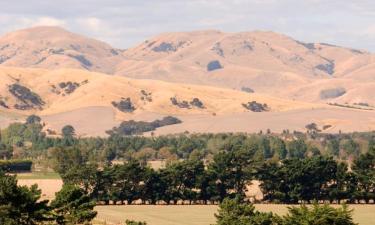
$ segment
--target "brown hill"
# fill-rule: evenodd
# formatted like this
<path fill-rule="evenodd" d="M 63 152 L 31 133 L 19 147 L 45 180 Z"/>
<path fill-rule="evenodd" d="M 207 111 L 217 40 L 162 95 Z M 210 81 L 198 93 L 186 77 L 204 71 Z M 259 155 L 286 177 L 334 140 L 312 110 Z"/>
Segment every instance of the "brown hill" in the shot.
<path fill-rule="evenodd" d="M 9 33 L 0 38 L 0 127 L 18 118 L 33 113 L 41 114 L 49 125 L 55 129 L 69 123 L 81 128 L 81 134 L 102 135 L 104 131 L 116 125 L 121 121 L 130 119 L 151 120 L 167 115 L 176 115 L 184 120 L 183 124 L 161 129 L 160 132 L 182 132 L 186 130 L 199 132 L 210 131 L 255 131 L 268 128 L 279 131 L 286 128 L 303 130 L 306 123 L 315 122 L 321 125 L 332 125 L 329 131 L 348 130 L 367 130 L 375 128 L 372 111 L 375 107 L 375 98 L 371 92 L 375 87 L 375 56 L 371 53 L 320 43 L 303 43 L 286 36 L 271 32 L 261 32 L 225 33 L 217 31 L 202 31 L 162 34 L 128 50 L 117 50 L 105 43 L 78 35 L 57 27 L 37 27 Z M 268 105 L 269 112 L 259 113 L 249 112 L 242 104 L 259 109 L 259 105 L 250 105 L 252 101 Z M 121 76 L 109 76 L 105 74 L 116 74 Z M 321 103 L 337 104 L 332 106 Z M 22 67 L 36 67 L 31 69 Z"/>
<path fill-rule="evenodd" d="M 326 102 L 328 100 L 320 98 L 320 93 L 326 89 L 345 88 L 347 93 L 360 93 L 360 95 L 349 94 L 341 99 L 353 104 L 359 100 L 375 104 L 370 94 L 366 91 L 371 87 L 375 87 L 374 80 L 375 64 L 375 56 L 367 52 L 321 43 L 302 43 L 284 35 L 271 32 L 262 32 L 224 33 L 217 31 L 198 31 L 200 32 L 176 33 L 167 33 L 153 38 L 134 48 L 130 49 L 124 53 L 128 60 L 119 65 L 116 73 L 131 77 L 138 78 L 160 79 L 170 81 L 196 83 L 237 89 L 250 88 L 256 92 L 285 97 L 291 99 Z M 301 93 L 301 90 L 310 90 L 314 92 L 306 93 Z M 339 99 L 332 99 L 340 103 L 345 103 Z"/>
<path fill-rule="evenodd" d="M 267 105 L 262 113 L 279 112 L 302 109 L 307 109 L 329 106 L 285 100 L 254 93 L 247 93 L 234 90 L 213 87 L 173 83 L 169 83 L 161 81 L 133 79 L 117 76 L 109 76 L 104 74 L 72 69 L 47 70 L 43 69 L 29 69 L 9 67 L 0 67 L 0 78 L 2 82 L 0 86 L 0 111 L 12 115 L 24 115 L 37 114 L 43 116 L 48 123 L 55 128 L 71 123 L 81 128 L 85 127 L 89 130 L 83 133 L 97 134 L 95 129 L 107 130 L 116 125 L 121 121 L 133 119 L 142 120 L 153 120 L 167 115 L 184 116 L 194 116 L 213 117 L 223 115 L 234 115 L 240 113 L 253 114 L 252 109 L 247 109 L 242 105 L 254 102 Z M 255 104 L 255 110 L 262 106 Z"/>
<path fill-rule="evenodd" d="M 321 43 L 304 43 L 278 33 L 257 31 L 236 33 L 225 33 L 213 30 L 162 34 L 128 50 L 118 50 L 102 42 L 71 33 L 59 27 L 35 27 L 10 33 L 0 38 L 0 64 L 5 66 L 32 67 L 51 69 L 64 68 L 75 68 L 142 79 L 164 80 L 170 82 L 185 83 L 223 87 L 232 89 L 252 91 L 259 93 L 303 101 L 324 102 L 332 102 L 344 104 L 366 103 L 375 106 L 375 100 L 372 96 L 371 91 L 375 86 L 375 56 L 367 52 Z M 322 98 L 320 94 L 333 89 L 345 89 L 345 94 L 338 96 L 332 96 L 328 98 Z"/>
<path fill-rule="evenodd" d="M 102 42 L 69 32 L 59 27 L 35 27 L 9 33 L 0 38 L 0 64 L 4 66 L 29 67 L 33 67 L 50 69 L 63 68 L 76 68 L 109 73 L 115 73 L 113 69 L 116 64 L 123 60 L 120 55 L 121 51 L 113 48 L 107 44 Z"/>

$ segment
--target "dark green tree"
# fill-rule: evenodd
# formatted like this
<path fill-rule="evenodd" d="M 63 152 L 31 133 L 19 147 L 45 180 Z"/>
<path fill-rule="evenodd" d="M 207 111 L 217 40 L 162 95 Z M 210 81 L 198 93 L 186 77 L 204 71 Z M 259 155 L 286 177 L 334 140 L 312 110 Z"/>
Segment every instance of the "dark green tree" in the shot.
<path fill-rule="evenodd" d="M 37 185 L 34 185 L 29 188 L 25 186 L 18 186 L 16 177 L 14 176 L 7 175 L 0 171 L 0 224 L 9 225 L 34 225 L 53 220 L 47 200 L 40 201 L 41 191 L 37 187 Z"/>
<path fill-rule="evenodd" d="M 55 199 L 51 202 L 51 206 L 55 215 L 57 224 L 61 225 L 70 224 L 80 224 L 89 222 L 97 216 L 97 212 L 93 210 L 96 203 L 90 199 L 89 196 L 85 195 L 84 191 L 78 187 L 73 185 L 64 185 L 60 191 L 56 195 Z"/>
<path fill-rule="evenodd" d="M 279 219 L 271 213 L 266 213 L 260 212 L 255 210 L 255 208 L 252 204 L 247 202 L 243 202 L 239 197 L 232 199 L 226 199 L 219 205 L 219 209 L 217 214 L 215 214 L 216 220 L 217 220 L 216 225 L 277 225 Z"/>
<path fill-rule="evenodd" d="M 221 201 L 225 198 L 231 195 L 234 196 L 238 195 L 243 197 L 245 196 L 246 186 L 249 185 L 252 179 L 254 162 L 252 160 L 252 155 L 250 151 L 244 150 L 237 150 L 228 152 L 223 151 L 215 155 L 213 162 L 209 166 L 208 171 L 211 176 L 212 180 L 211 184 L 214 185 L 216 196 L 213 200 Z"/>
<path fill-rule="evenodd" d="M 330 155 L 338 157 L 340 152 L 340 142 L 336 139 L 331 139 L 333 140 L 329 140 L 327 144 L 327 151 Z"/>
<path fill-rule="evenodd" d="M 301 159 L 304 158 L 307 151 L 307 146 L 304 140 L 302 139 L 297 139 L 299 140 L 294 140 L 289 143 L 288 145 L 289 157 L 292 158 L 297 158 Z"/>
<path fill-rule="evenodd" d="M 74 137 L 75 133 L 75 129 L 74 127 L 70 125 L 67 125 L 63 127 L 62 130 L 62 136 L 65 138 L 70 138 Z"/>
<path fill-rule="evenodd" d="M 146 222 L 142 222 L 130 220 L 126 220 L 125 223 L 127 225 L 147 225 L 147 223 Z"/>
<path fill-rule="evenodd" d="M 358 179 L 358 185 L 357 183 L 358 190 L 357 194 L 359 199 L 364 201 L 368 204 L 371 199 L 375 201 L 375 155 L 374 155 L 370 153 L 360 155 L 354 162 L 353 165 L 353 171 Z"/>
<path fill-rule="evenodd" d="M 348 209 L 348 208 L 345 204 L 340 208 L 335 208 L 328 205 L 327 204 L 323 205 L 318 205 L 316 202 L 311 208 L 307 207 L 308 206 L 303 205 L 299 207 L 293 207 L 289 208 L 289 212 L 283 219 L 282 225 L 342 225 L 357 225 L 353 222 L 352 215 L 352 211 Z"/>
<path fill-rule="evenodd" d="M 31 115 L 27 117 L 26 120 L 26 124 L 35 124 L 35 123 L 39 124 L 41 122 L 41 118 L 39 116 L 33 115 Z"/>

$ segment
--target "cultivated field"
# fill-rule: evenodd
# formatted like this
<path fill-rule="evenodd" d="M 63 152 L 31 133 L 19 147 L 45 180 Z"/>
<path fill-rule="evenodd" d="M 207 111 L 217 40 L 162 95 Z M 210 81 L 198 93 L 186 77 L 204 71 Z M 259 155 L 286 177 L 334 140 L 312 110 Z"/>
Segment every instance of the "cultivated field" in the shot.
<path fill-rule="evenodd" d="M 41 173 L 35 172 L 33 173 L 27 173 L 17 174 L 18 182 L 19 185 L 23 185 L 30 186 L 37 183 L 38 187 L 42 190 L 42 199 L 46 199 L 50 200 L 55 198 L 55 193 L 59 191 L 62 187 L 63 183 L 61 179 L 57 173 Z"/>
<path fill-rule="evenodd" d="M 150 225 L 209 225 L 214 223 L 215 219 L 214 215 L 217 211 L 217 206 L 99 206 L 95 208 L 98 212 L 96 223 L 99 224 L 123 224 L 126 219 L 141 221 L 146 221 Z M 375 217 L 375 205 L 351 205 L 350 208 L 354 210 L 354 220 L 361 225 L 373 225 Z M 256 208 L 261 211 L 271 211 L 280 215 L 287 213 L 287 205 L 257 204 Z"/>
<path fill-rule="evenodd" d="M 215 219 L 214 215 L 217 211 L 217 206 L 209 206 L 197 205 L 191 206 L 187 205 L 169 206 L 162 205 L 156 206 L 139 205 L 125 206 L 115 206 L 97 206 L 98 215 L 95 224 L 122 224 L 126 219 L 149 222 L 148 225 L 209 225 L 214 223 Z M 42 199 L 53 199 L 56 192 L 60 190 L 62 186 L 62 181 L 56 173 L 33 173 L 17 174 L 19 184 L 30 186 L 37 183 L 42 192 Z M 351 205 L 350 208 L 354 210 L 354 220 L 361 225 L 373 225 L 375 217 L 375 205 Z M 280 215 L 286 214 L 288 206 L 284 205 L 264 204 L 257 204 L 256 208 L 261 211 L 271 211 Z M 259 190 L 257 187 L 250 187 L 249 195 L 259 195 Z M 258 182 L 253 182 L 255 186 L 257 186 Z"/>

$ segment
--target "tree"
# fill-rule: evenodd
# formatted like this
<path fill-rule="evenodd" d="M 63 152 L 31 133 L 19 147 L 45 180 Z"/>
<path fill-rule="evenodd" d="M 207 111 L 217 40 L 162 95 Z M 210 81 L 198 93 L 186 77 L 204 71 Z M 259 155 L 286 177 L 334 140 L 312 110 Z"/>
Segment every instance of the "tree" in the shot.
<path fill-rule="evenodd" d="M 112 172 L 113 180 L 112 189 L 111 193 L 114 201 L 120 201 L 122 204 L 126 199 L 127 204 L 131 204 L 135 200 L 140 199 L 141 188 L 143 179 L 145 172 L 145 166 L 141 165 L 139 161 L 135 160 L 131 160 L 121 165 L 114 165 Z"/>
<path fill-rule="evenodd" d="M 89 222 L 97 216 L 97 212 L 93 210 L 94 206 L 95 206 L 95 202 L 90 199 L 89 196 L 85 195 L 84 191 L 78 187 L 71 185 L 64 185 L 60 191 L 56 195 L 55 200 L 51 201 L 51 206 L 56 217 L 56 221 L 58 225 L 73 224 L 79 224 Z"/>
<path fill-rule="evenodd" d="M 223 151 L 215 155 L 213 162 L 209 166 L 208 171 L 211 175 L 212 180 L 215 190 L 217 196 L 216 196 L 215 200 L 221 201 L 225 198 L 231 195 L 233 196 L 238 195 L 244 197 L 245 195 L 246 187 L 250 182 L 252 178 L 253 167 L 252 156 L 251 152 L 244 150 L 237 150 L 228 152 Z"/>
<path fill-rule="evenodd" d="M 130 220 L 126 220 L 125 223 L 127 225 L 147 225 L 147 223 L 145 222 L 141 222 Z"/>
<path fill-rule="evenodd" d="M 358 179 L 358 194 L 359 199 L 364 200 L 367 204 L 372 198 L 375 202 L 375 155 L 374 155 L 370 153 L 366 153 L 359 156 L 359 158 L 354 161 L 353 166 L 353 170 L 355 174 Z"/>
<path fill-rule="evenodd" d="M 304 158 L 307 150 L 307 146 L 304 140 L 302 139 L 297 139 L 299 140 L 294 140 L 290 142 L 288 146 L 289 154 L 290 158 L 297 158 L 301 159 Z"/>
<path fill-rule="evenodd" d="M 355 178 L 352 173 L 348 171 L 348 166 L 346 163 L 342 162 L 337 165 L 336 175 L 335 173 L 335 175 L 332 184 L 328 187 L 329 192 L 327 196 L 330 202 L 331 203 L 336 200 L 339 204 L 342 200 L 346 199 L 350 199 L 356 196 L 355 191 L 357 190 L 352 186 L 353 182 L 352 183 L 354 177 Z"/>
<path fill-rule="evenodd" d="M 375 138 L 371 138 L 368 144 L 368 152 L 373 155 L 375 155 Z"/>
<path fill-rule="evenodd" d="M 275 137 L 276 138 L 271 138 L 271 142 L 270 143 L 272 151 L 273 152 L 277 154 L 279 159 L 282 160 L 286 158 L 287 156 L 288 151 L 287 151 L 285 143 L 282 139 Z"/>
<path fill-rule="evenodd" d="M 6 160 L 11 158 L 13 154 L 13 147 L 10 145 L 6 145 L 0 142 L 0 159 L 4 159 Z"/>
<path fill-rule="evenodd" d="M 300 201 L 322 200 L 328 196 L 329 188 L 329 184 L 334 180 L 337 169 L 337 163 L 331 158 L 327 158 L 320 156 L 302 159 L 296 159 L 296 158 L 284 160 L 281 164 L 270 162 L 271 163 L 266 163 L 258 169 L 257 177 L 261 182 L 260 186 L 264 194 L 265 200 L 278 201 L 285 203 L 297 203 Z"/>
<path fill-rule="evenodd" d="M 98 166 L 94 164 L 85 164 L 83 165 L 78 165 L 73 167 L 69 169 L 61 175 L 63 180 L 65 184 L 72 184 L 79 185 L 79 187 L 83 188 L 84 192 L 87 194 L 91 194 L 94 190 L 97 184 L 98 168 Z"/>
<path fill-rule="evenodd" d="M 357 225 L 353 222 L 352 215 L 352 210 L 349 210 L 345 204 L 340 208 L 336 208 L 332 207 L 327 204 L 323 205 L 319 205 L 316 203 L 310 208 L 306 207 L 308 206 L 303 205 L 299 207 L 292 207 L 288 209 L 289 213 L 283 217 L 282 225 L 324 225 L 328 224 L 337 225 Z"/>
<path fill-rule="evenodd" d="M 0 224 L 13 225 L 35 225 L 44 222 L 51 221 L 54 219 L 50 213 L 50 209 L 47 204 L 48 204 L 48 200 L 40 200 L 41 195 L 41 191 L 37 187 L 37 185 L 34 185 L 29 188 L 25 186 L 17 186 L 17 180 L 15 176 L 6 175 L 0 171 Z"/>
<path fill-rule="evenodd" d="M 340 152 L 340 143 L 337 139 L 333 139 L 329 141 L 327 145 L 327 151 L 330 155 L 338 157 Z"/>
<path fill-rule="evenodd" d="M 74 168 L 75 167 L 80 167 L 86 163 L 86 161 L 83 156 L 82 154 L 82 150 L 77 147 L 57 147 L 59 148 L 54 148 L 52 151 L 52 157 L 55 161 L 53 167 L 54 171 L 58 172 L 64 178 L 64 174 L 70 171 L 70 169 Z"/>
<path fill-rule="evenodd" d="M 256 211 L 254 206 L 247 202 L 243 202 L 239 197 L 232 199 L 225 199 L 219 206 L 218 214 L 215 214 L 216 220 L 217 220 L 216 225 L 274 225 L 278 224 L 277 222 L 278 218 L 271 213 L 264 213 Z"/>
<path fill-rule="evenodd" d="M 67 125 L 63 127 L 62 130 L 62 136 L 65 138 L 71 138 L 75 135 L 75 131 L 74 127 L 70 125 Z"/>
<path fill-rule="evenodd" d="M 344 150 L 346 155 L 350 156 L 354 156 L 355 158 L 360 154 L 360 150 L 359 145 L 357 142 L 350 138 L 351 139 L 344 140 L 342 146 L 343 150 Z"/>
<path fill-rule="evenodd" d="M 336 208 L 332 207 L 327 204 L 323 205 L 318 205 L 316 202 L 311 208 L 304 205 L 297 207 L 289 207 L 287 215 L 281 217 L 275 214 L 269 213 L 264 213 L 256 211 L 254 206 L 250 203 L 244 202 L 237 198 L 235 199 L 225 199 L 220 205 L 219 211 L 215 216 L 217 220 L 216 225 L 357 225 L 353 222 L 352 215 L 353 211 L 348 209 L 348 208 L 345 204 L 340 208 Z"/>
<path fill-rule="evenodd" d="M 39 116 L 33 115 L 29 115 L 31 116 L 28 116 L 26 120 L 26 124 L 35 124 L 35 123 L 39 124 L 41 122 L 41 118 Z"/>

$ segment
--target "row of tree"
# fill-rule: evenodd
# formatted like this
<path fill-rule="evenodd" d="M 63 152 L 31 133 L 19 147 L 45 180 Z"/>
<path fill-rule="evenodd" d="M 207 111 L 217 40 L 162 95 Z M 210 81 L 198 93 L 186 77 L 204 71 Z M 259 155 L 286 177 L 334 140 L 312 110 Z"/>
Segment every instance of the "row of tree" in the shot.
<path fill-rule="evenodd" d="M 260 186 L 264 196 L 264 201 L 287 203 L 311 203 L 316 200 L 319 200 L 339 203 L 343 201 L 354 203 L 366 202 L 365 203 L 375 202 L 375 151 L 358 156 L 360 157 L 353 162 L 350 171 L 347 164 L 343 162 L 337 162 L 331 158 L 317 157 L 302 159 L 286 159 L 280 163 L 276 162 L 269 162 L 265 163 L 258 169 L 256 177 L 261 181 Z"/>
<path fill-rule="evenodd" d="M 370 152 L 362 155 L 354 161 L 351 169 L 343 162 L 339 163 L 331 157 L 315 156 L 303 159 L 286 159 L 282 161 L 253 161 L 255 152 L 242 150 L 224 151 L 215 154 L 211 162 L 205 162 L 201 160 L 184 160 L 168 164 L 166 168 L 155 170 L 136 160 L 130 160 L 121 165 L 107 166 L 99 169 L 96 164 L 82 163 L 79 152 L 72 149 L 74 153 L 70 155 L 63 155 L 59 158 L 56 169 L 61 175 L 65 183 L 78 184 L 94 199 L 105 204 L 113 203 L 132 204 L 138 200 L 144 204 L 175 204 L 179 203 L 190 204 L 198 204 L 217 203 L 228 197 L 232 198 L 238 196 L 245 198 L 247 189 L 253 180 L 259 180 L 264 197 L 264 201 L 288 204 L 306 202 L 320 201 L 339 202 L 344 200 L 352 203 L 367 202 L 365 203 L 375 202 L 375 152 Z"/>

